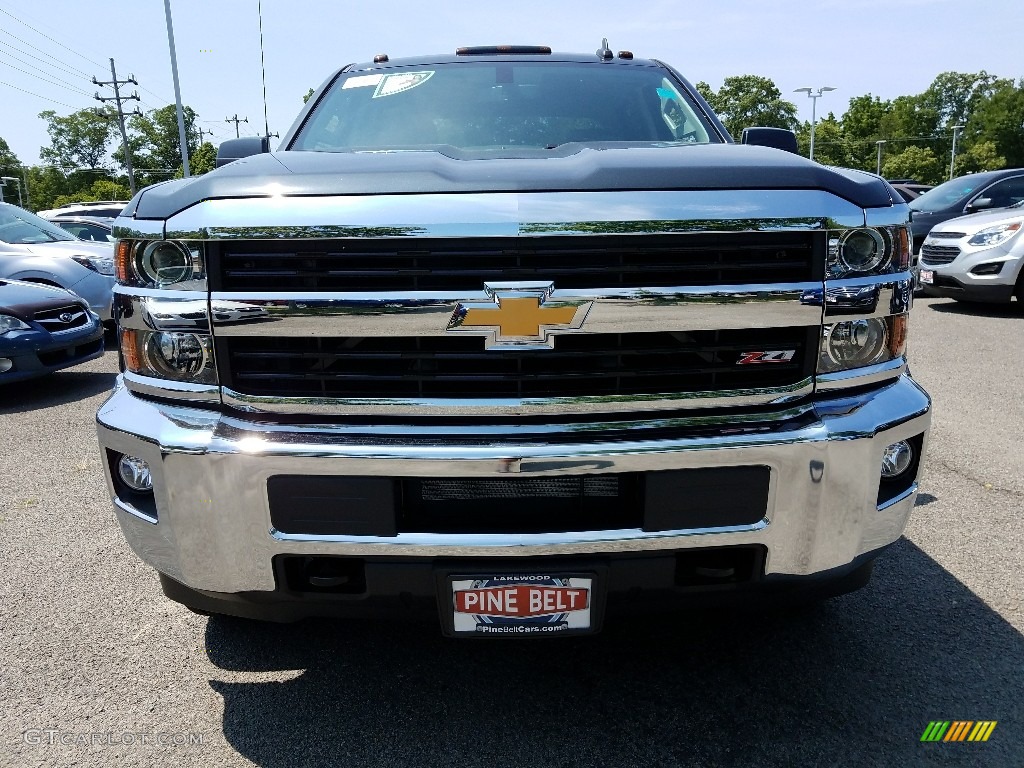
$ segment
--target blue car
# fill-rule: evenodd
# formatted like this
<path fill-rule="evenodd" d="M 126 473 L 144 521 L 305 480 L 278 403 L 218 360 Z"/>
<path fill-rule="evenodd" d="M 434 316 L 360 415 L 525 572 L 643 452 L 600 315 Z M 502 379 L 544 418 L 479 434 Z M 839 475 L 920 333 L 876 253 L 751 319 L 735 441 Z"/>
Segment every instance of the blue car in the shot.
<path fill-rule="evenodd" d="M 0 279 L 0 385 L 40 376 L 97 358 L 104 353 L 104 329 L 100 318 L 81 297 L 61 288 Z"/>

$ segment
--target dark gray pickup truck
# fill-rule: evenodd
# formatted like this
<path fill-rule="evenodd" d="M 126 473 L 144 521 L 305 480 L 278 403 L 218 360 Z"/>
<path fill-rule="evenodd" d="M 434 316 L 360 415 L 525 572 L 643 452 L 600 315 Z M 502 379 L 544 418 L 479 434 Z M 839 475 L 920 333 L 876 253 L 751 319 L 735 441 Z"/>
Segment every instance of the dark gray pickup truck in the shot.
<path fill-rule="evenodd" d="M 482 637 L 589 633 L 618 612 L 789 591 L 828 596 L 866 584 L 873 558 L 900 537 L 913 506 L 930 420 L 930 400 L 906 369 L 907 323 L 912 300 L 908 208 L 889 184 L 872 175 L 823 167 L 777 147 L 796 148 L 791 135 L 761 129 L 737 145 L 693 87 L 671 67 L 603 47 L 594 55 L 565 55 L 534 47 L 469 48 L 447 55 L 346 65 L 316 91 L 274 154 L 260 138 L 222 145 L 223 167 L 205 176 L 162 183 L 141 191 L 116 221 L 118 286 L 114 297 L 124 372 L 96 418 L 117 519 L 134 551 L 160 573 L 165 594 L 195 610 L 277 620 L 323 615 L 436 616 L 446 634 Z"/>

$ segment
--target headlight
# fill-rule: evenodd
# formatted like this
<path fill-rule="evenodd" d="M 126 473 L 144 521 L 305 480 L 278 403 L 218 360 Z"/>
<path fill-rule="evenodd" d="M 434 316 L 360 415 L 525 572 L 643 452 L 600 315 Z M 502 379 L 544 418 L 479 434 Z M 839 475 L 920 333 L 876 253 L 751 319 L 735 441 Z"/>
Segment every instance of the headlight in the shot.
<path fill-rule="evenodd" d="M 30 329 L 31 327 L 18 318 L 7 314 L 0 314 L 0 336 L 14 330 L 23 330 Z"/>
<path fill-rule="evenodd" d="M 205 264 L 199 245 L 170 240 L 148 241 L 119 240 L 115 248 L 115 272 L 119 283 L 132 286 L 164 288 L 172 287 L 182 289 L 205 290 L 205 279 Z"/>
<path fill-rule="evenodd" d="M 213 357 L 212 340 L 209 335 L 182 332 L 122 330 L 121 335 L 121 349 L 126 370 L 142 375 L 184 382 L 202 384 L 216 384 L 217 380 Z"/>
<path fill-rule="evenodd" d="M 847 271 L 860 273 L 871 272 L 881 265 L 888 255 L 885 242 L 879 232 L 869 229 L 856 229 L 845 233 L 840 237 L 838 255 L 841 263 Z"/>
<path fill-rule="evenodd" d="M 91 256 L 84 256 L 76 255 L 70 257 L 75 261 L 90 270 L 106 276 L 112 276 L 115 274 L 113 257 Z"/>
<path fill-rule="evenodd" d="M 882 318 L 872 318 L 844 321 L 824 326 L 818 365 L 818 373 L 830 373 L 864 367 L 897 359 L 906 353 L 907 314 L 901 314 Z"/>
<path fill-rule="evenodd" d="M 1012 237 L 1021 229 L 1022 221 L 1015 221 L 1013 222 L 1005 223 L 981 230 L 969 239 L 968 244 L 976 246 L 985 246 L 989 247 L 998 245 L 1006 241 Z"/>

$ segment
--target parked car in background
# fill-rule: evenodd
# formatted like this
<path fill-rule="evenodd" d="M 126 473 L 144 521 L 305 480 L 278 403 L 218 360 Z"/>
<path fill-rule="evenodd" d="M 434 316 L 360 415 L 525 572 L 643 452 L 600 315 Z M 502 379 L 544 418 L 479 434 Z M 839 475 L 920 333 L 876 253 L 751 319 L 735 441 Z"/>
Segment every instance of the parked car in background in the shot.
<path fill-rule="evenodd" d="M 69 203 L 54 209 L 39 211 L 38 215 L 47 219 L 81 216 L 94 217 L 110 219 L 116 218 L 128 203 L 128 201 L 88 201 L 90 202 Z"/>
<path fill-rule="evenodd" d="M 0 278 L 11 279 L 45 284 L 70 290 L 85 299 L 89 307 L 105 322 L 110 320 L 114 277 L 113 244 L 85 242 L 34 214 L 11 204 L 0 203 Z"/>
<path fill-rule="evenodd" d="M 110 218 L 101 219 L 78 216 L 72 217 L 54 217 L 47 219 L 52 223 L 67 231 L 81 240 L 105 243 L 114 242 L 115 239 L 112 234 L 112 227 L 114 219 Z"/>
<path fill-rule="evenodd" d="M 1024 234 L 1024 200 L 1009 208 L 950 219 L 933 227 L 923 244 L 920 257 L 920 284 L 927 295 L 952 298 L 958 300 L 999 303 L 1008 302 L 1015 296 L 1020 304 L 1024 305 Z"/>
<path fill-rule="evenodd" d="M 913 183 L 890 183 L 903 198 L 908 203 L 914 200 L 922 194 L 934 188 L 932 185 L 928 185 Z"/>
<path fill-rule="evenodd" d="M 937 186 L 908 203 L 912 214 L 913 252 L 918 253 L 929 231 L 937 224 L 962 215 L 1009 206 L 1024 199 L 1024 167 L 972 174 L 959 177 Z"/>
<path fill-rule="evenodd" d="M 83 299 L 64 289 L 16 281 L 0 280 L 0 384 L 37 377 L 99 357 L 104 351 L 104 332 L 100 318 L 92 311 Z"/>

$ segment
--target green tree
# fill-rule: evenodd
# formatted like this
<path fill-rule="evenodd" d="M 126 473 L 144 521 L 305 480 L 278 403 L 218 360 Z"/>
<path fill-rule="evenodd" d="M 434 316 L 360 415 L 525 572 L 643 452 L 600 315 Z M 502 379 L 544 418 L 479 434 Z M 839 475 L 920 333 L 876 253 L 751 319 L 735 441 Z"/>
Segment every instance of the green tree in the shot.
<path fill-rule="evenodd" d="M 65 204 L 90 201 L 113 200 L 129 200 L 131 196 L 129 188 L 117 182 L 106 179 L 101 179 L 93 182 L 87 189 L 69 194 L 62 194 L 55 197 L 50 207 L 58 207 Z"/>
<path fill-rule="evenodd" d="M 31 166 L 25 172 L 29 196 L 26 207 L 33 211 L 37 211 L 54 207 L 53 203 L 59 196 L 67 194 L 71 191 L 67 176 L 58 168 L 53 166 Z"/>
<path fill-rule="evenodd" d="M 38 116 L 47 122 L 47 129 L 50 139 L 50 146 L 39 149 L 41 159 L 68 172 L 78 168 L 99 168 L 107 156 L 112 134 L 111 116 L 109 112 L 84 109 L 62 117 L 51 110 L 41 112 Z"/>
<path fill-rule="evenodd" d="M 956 176 L 972 173 L 1003 169 L 1007 164 L 1006 158 L 999 154 L 996 144 L 991 141 L 976 141 L 962 152 L 958 150 L 955 160 L 954 172 Z"/>
<path fill-rule="evenodd" d="M 1024 167 L 1024 78 L 1015 85 L 1009 81 L 1003 81 L 995 87 L 989 97 L 978 104 L 971 119 L 971 126 L 979 142 L 993 142 L 999 155 L 1005 159 L 1007 167 Z"/>
<path fill-rule="evenodd" d="M 745 127 L 759 126 L 783 128 L 793 130 L 797 127 L 797 108 L 793 103 L 783 99 L 781 93 L 771 79 L 755 75 L 727 76 L 718 92 L 713 92 L 708 84 L 701 82 L 697 84 L 697 90 L 710 104 L 731 134 L 738 138 Z"/>
<path fill-rule="evenodd" d="M 829 113 L 827 117 L 818 121 L 815 127 L 815 161 L 825 165 L 844 167 L 850 167 L 851 161 L 842 122 L 836 118 L 834 114 Z M 799 151 L 804 157 L 809 156 L 810 134 L 810 122 L 805 122 L 797 129 L 797 138 Z"/>
<path fill-rule="evenodd" d="M 216 165 L 217 148 L 212 144 L 208 142 L 203 142 L 190 156 L 190 175 L 197 176 L 207 173 L 215 169 Z M 174 178 L 183 178 L 184 173 L 183 166 L 179 166 Z"/>
<path fill-rule="evenodd" d="M 945 180 L 943 163 L 930 148 L 911 145 L 897 153 L 891 153 L 884 158 L 882 169 L 882 175 L 887 178 L 910 178 L 925 184 L 937 184 Z"/>
<path fill-rule="evenodd" d="M 133 115 L 129 122 L 130 133 L 128 142 L 132 153 L 133 165 L 136 169 L 137 187 L 172 177 L 175 170 L 183 165 L 182 160 L 176 109 L 175 105 L 169 105 L 141 115 Z M 197 115 L 191 107 L 183 106 L 183 114 L 190 158 L 198 148 L 195 126 Z M 122 167 L 126 167 L 123 150 L 120 146 L 112 155 Z"/>
<path fill-rule="evenodd" d="M 311 88 L 303 95 L 303 104 L 307 103 L 315 91 L 315 89 Z"/>

